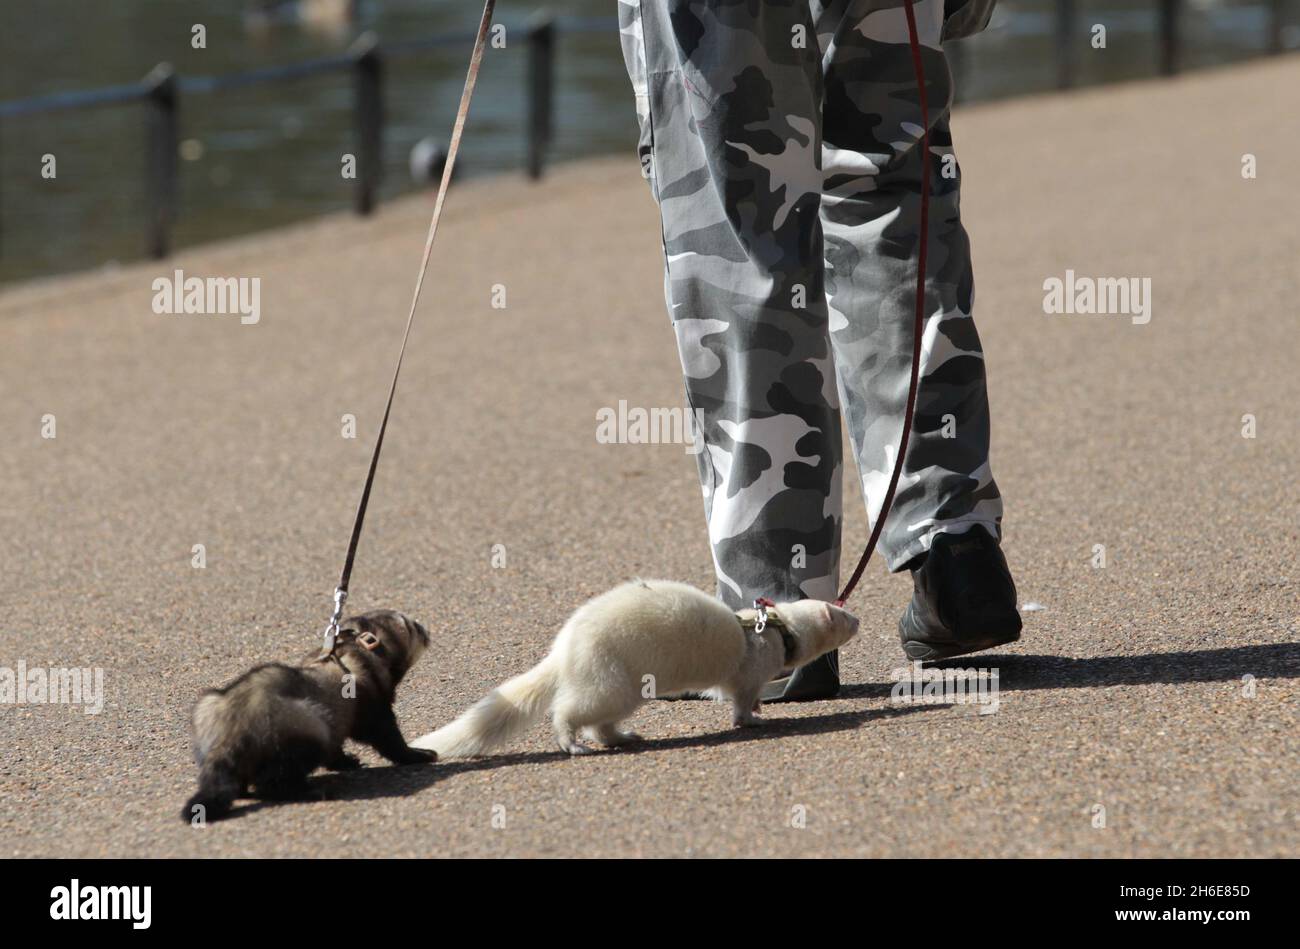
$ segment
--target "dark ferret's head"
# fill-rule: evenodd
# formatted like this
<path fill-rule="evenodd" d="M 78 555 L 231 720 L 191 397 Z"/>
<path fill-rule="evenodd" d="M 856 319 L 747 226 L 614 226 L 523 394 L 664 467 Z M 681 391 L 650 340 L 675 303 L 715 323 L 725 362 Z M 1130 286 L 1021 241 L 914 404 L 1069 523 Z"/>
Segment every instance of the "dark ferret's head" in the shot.
<path fill-rule="evenodd" d="M 429 633 L 423 625 L 394 610 L 375 610 L 349 617 L 342 622 L 340 628 L 341 641 L 353 643 L 360 649 L 371 652 L 392 674 L 394 686 L 418 660 L 429 644 Z"/>

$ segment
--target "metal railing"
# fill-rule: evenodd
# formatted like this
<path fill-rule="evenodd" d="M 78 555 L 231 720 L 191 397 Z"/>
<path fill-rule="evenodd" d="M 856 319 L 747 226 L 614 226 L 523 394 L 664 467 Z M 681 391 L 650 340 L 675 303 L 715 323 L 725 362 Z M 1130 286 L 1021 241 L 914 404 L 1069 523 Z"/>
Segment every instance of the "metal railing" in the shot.
<path fill-rule="evenodd" d="M 383 44 L 371 33 L 364 34 L 342 55 L 214 77 L 180 77 L 168 63 L 159 64 L 142 81 L 93 90 L 50 94 L 0 104 L 0 122 L 35 114 L 143 102 L 147 140 L 146 181 L 148 220 L 147 247 L 149 255 L 157 259 L 168 255 L 178 208 L 179 160 L 179 105 L 183 96 L 213 94 L 255 85 L 292 81 L 339 72 L 351 72 L 353 88 L 353 133 L 357 171 L 352 205 L 358 214 L 371 214 L 378 202 L 385 128 L 384 91 L 386 62 L 391 58 L 415 55 L 434 49 L 472 45 L 474 33 L 458 32 Z M 554 91 L 558 36 L 591 32 L 618 35 L 616 17 L 554 17 L 542 11 L 520 26 L 526 41 L 526 171 L 534 179 L 541 178 L 554 126 Z M 1077 83 L 1080 22 L 1077 0 L 1056 0 L 1057 86 L 1068 89 Z M 1182 60 L 1181 18 L 1185 7 L 1183 0 L 1157 0 L 1158 71 L 1165 76 L 1178 73 Z M 1269 9 L 1266 46 L 1270 52 L 1282 52 L 1286 0 L 1261 0 Z"/>
<path fill-rule="evenodd" d="M 411 56 L 434 49 L 473 45 L 474 32 L 456 32 L 381 44 L 373 33 L 365 33 L 344 54 L 221 76 L 180 77 L 169 63 L 160 63 L 141 81 L 93 90 L 64 92 L 0 103 L 0 122 L 32 115 L 126 104 L 143 104 L 145 109 L 147 232 L 147 252 L 153 259 L 168 256 L 178 209 L 180 129 L 179 110 L 182 97 L 213 94 L 244 87 L 299 80 L 334 73 L 351 73 L 353 89 L 353 136 L 356 171 L 352 205 L 357 214 L 368 215 L 376 208 L 383 169 L 385 65 L 392 58 Z M 617 18 L 553 17 L 543 12 L 520 26 L 527 47 L 526 130 L 526 167 L 531 177 L 540 179 L 552 137 L 557 36 L 564 34 L 605 32 L 617 37 Z"/>
<path fill-rule="evenodd" d="M 1063 89 L 1071 88 L 1077 84 L 1080 25 L 1077 0 L 1057 0 L 1055 42 L 1057 58 L 1057 87 Z M 1157 68 L 1160 75 L 1171 76 L 1180 72 L 1183 56 L 1183 39 L 1180 27 L 1186 5 L 1184 0 L 1155 0 L 1157 20 Z M 1286 16 L 1287 0 L 1260 0 L 1268 9 L 1265 43 L 1266 49 L 1271 55 L 1284 51 L 1284 29 Z"/>

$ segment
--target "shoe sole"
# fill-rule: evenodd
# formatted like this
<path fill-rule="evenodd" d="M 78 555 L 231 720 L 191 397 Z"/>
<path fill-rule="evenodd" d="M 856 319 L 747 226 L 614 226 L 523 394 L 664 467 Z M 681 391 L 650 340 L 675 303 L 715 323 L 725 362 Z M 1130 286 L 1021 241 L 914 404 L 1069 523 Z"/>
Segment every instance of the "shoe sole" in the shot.
<path fill-rule="evenodd" d="M 1020 630 L 994 636 L 974 642 L 932 644 L 914 640 L 903 642 L 903 650 L 910 661 L 936 661 L 966 655 L 1017 642 L 1020 638 Z M 902 632 L 900 622 L 900 637 Z"/>
<path fill-rule="evenodd" d="M 761 702 L 768 702 L 779 701 L 783 695 L 789 684 L 791 676 L 785 676 L 770 681 L 764 685 L 759 697 Z"/>
<path fill-rule="evenodd" d="M 761 702 L 775 703 L 788 702 L 819 701 L 837 697 L 840 690 L 837 654 L 832 653 L 821 657 L 800 669 L 766 683 L 759 696 Z"/>
<path fill-rule="evenodd" d="M 760 694 L 760 703 L 771 704 L 818 701 L 832 699 L 838 697 L 840 689 L 838 682 L 834 687 L 792 695 L 785 694 L 789 684 L 789 677 L 770 681 L 764 688 Z"/>

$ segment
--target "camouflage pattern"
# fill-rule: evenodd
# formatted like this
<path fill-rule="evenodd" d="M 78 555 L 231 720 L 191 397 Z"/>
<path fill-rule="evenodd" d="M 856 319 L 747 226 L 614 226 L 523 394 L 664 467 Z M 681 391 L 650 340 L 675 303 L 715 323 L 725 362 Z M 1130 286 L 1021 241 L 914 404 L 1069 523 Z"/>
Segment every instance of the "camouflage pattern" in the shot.
<path fill-rule="evenodd" d="M 996 0 L 945 0 L 945 18 L 941 40 L 946 41 L 965 38 L 981 31 L 987 26 L 996 4 Z"/>
<path fill-rule="evenodd" d="M 959 215 L 960 178 L 949 133 L 951 79 L 940 41 L 946 18 L 943 0 L 916 1 L 930 109 L 931 155 L 919 155 L 920 116 L 903 0 L 712 0 L 619 0 L 622 42 L 641 120 L 641 161 L 661 213 L 666 264 L 665 293 L 685 375 L 688 403 L 699 421 L 705 448 L 698 457 L 720 597 L 737 609 L 756 596 L 833 598 L 838 590 L 841 523 L 841 406 L 852 439 L 869 515 L 875 522 L 892 469 L 909 383 L 921 181 L 932 189 L 922 379 L 909 454 L 880 547 L 889 569 L 900 570 L 941 531 L 962 532 L 977 524 L 1000 536 L 1001 501 L 988 464 L 989 420 L 982 353 L 971 315 L 973 291 L 968 242 Z M 987 16 L 992 0 L 947 4 L 967 27 Z"/>

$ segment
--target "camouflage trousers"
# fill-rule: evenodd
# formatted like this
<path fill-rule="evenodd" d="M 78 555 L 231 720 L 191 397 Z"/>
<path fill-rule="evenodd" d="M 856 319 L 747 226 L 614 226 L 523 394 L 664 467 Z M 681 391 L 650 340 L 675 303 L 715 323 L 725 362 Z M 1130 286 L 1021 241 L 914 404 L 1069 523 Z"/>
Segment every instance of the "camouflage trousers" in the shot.
<path fill-rule="evenodd" d="M 951 77 L 940 42 L 945 30 L 971 32 L 987 23 L 993 0 L 959 3 L 919 0 L 915 3 L 929 103 L 931 154 L 920 155 L 921 117 L 903 0 L 711 0 L 619 0 L 622 42 L 641 120 L 641 162 L 660 210 L 666 263 L 665 292 L 685 377 L 688 402 L 704 444 L 698 458 L 720 597 L 736 609 L 755 596 L 833 598 L 837 592 L 841 535 L 841 406 L 853 446 L 869 516 L 874 524 L 892 471 L 908 390 L 913 340 L 920 188 L 932 189 L 920 389 L 913 430 L 897 494 L 879 544 L 889 569 L 900 570 L 941 532 L 963 532 L 977 525 L 1000 537 L 1001 500 L 989 467 L 989 418 L 983 355 L 972 318 L 973 287 L 968 242 L 959 214 L 960 176 L 950 137 Z"/>

